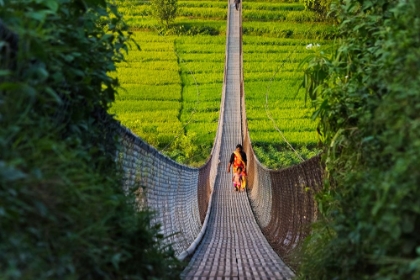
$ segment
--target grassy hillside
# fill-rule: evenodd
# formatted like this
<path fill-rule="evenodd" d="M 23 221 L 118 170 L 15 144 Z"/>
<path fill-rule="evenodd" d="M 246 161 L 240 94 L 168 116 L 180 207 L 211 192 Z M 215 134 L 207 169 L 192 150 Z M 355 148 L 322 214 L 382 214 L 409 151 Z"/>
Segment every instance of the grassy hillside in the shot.
<path fill-rule="evenodd" d="M 223 78 L 227 8 L 227 1 L 178 1 L 179 13 L 170 30 L 163 30 L 152 16 L 149 1 L 120 1 L 119 6 L 131 27 L 142 50 L 131 50 L 127 58 L 129 63 L 120 64 L 117 74 L 125 90 L 120 92 L 117 101 L 111 110 L 127 127 L 163 152 L 180 162 L 196 166 L 202 164 L 210 153 L 217 126 Z M 307 44 L 320 44 L 322 48 L 335 32 L 329 24 L 319 22 L 315 14 L 305 10 L 299 2 L 259 1 L 250 3 L 243 3 L 244 67 L 246 106 L 250 131 L 255 150 L 262 163 L 272 168 L 277 168 L 300 162 L 300 158 L 308 158 L 317 153 L 315 125 L 310 119 L 311 111 L 305 106 L 303 94 L 296 95 L 303 74 L 297 69 L 302 58 L 320 49 L 306 49 Z M 268 104 L 269 111 L 264 111 Z M 290 145 L 298 152 L 291 150 Z"/>
<path fill-rule="evenodd" d="M 192 165 L 201 165 L 210 154 L 217 126 L 223 80 L 225 44 L 223 37 L 215 36 L 161 36 L 153 32 L 143 31 L 135 33 L 135 38 L 143 50 L 131 50 L 127 58 L 129 62 L 120 64 L 116 73 L 122 85 L 122 89 L 117 96 L 117 100 L 111 110 L 121 122 L 135 133 L 163 152 L 180 162 Z"/>

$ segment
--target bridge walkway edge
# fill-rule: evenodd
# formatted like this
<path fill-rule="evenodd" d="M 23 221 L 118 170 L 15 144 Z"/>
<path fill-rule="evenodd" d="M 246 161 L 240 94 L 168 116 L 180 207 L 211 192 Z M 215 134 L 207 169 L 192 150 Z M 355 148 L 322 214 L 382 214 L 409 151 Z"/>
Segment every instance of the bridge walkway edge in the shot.
<path fill-rule="evenodd" d="M 207 229 L 201 241 L 193 255 L 188 265 L 181 275 L 182 279 L 221 279 L 225 278 L 234 279 L 291 279 L 294 275 L 292 271 L 280 258 L 272 248 L 262 233 L 254 217 L 246 192 L 235 192 L 232 183 L 232 174 L 226 172 L 227 164 L 231 154 L 237 144 L 242 143 L 241 118 L 241 97 L 240 93 L 241 77 L 241 46 L 240 21 L 241 11 L 236 11 L 232 0 L 230 1 L 228 11 L 228 25 L 226 71 L 223 116 L 222 140 L 219 157 L 221 161 L 218 167 L 218 175 L 213 189 L 211 213 L 209 215 Z"/>

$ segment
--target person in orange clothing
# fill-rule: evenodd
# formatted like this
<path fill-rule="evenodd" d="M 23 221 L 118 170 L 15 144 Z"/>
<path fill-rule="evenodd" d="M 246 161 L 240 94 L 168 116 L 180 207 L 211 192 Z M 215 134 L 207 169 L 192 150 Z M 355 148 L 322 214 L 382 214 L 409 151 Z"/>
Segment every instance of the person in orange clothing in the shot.
<path fill-rule="evenodd" d="M 240 0 L 236 0 L 234 1 L 236 10 L 238 11 L 239 9 Z"/>
<path fill-rule="evenodd" d="M 241 173 L 241 191 L 244 191 L 246 189 L 247 183 L 247 174 L 245 170 L 242 170 Z"/>
<path fill-rule="evenodd" d="M 247 172 L 246 174 L 247 159 L 246 154 L 243 150 L 242 145 L 238 144 L 236 147 L 236 149 L 231 155 L 227 169 L 227 172 L 230 173 L 231 166 L 233 165 L 233 173 L 236 173 L 238 168 L 241 168 L 243 186 L 240 188 L 244 189 L 246 185 L 246 180 Z"/>

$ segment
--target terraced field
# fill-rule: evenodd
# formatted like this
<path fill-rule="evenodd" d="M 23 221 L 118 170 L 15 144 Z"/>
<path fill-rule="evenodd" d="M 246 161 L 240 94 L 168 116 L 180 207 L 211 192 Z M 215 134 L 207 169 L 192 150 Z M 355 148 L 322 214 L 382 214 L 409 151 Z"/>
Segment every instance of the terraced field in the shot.
<path fill-rule="evenodd" d="M 128 62 L 119 65 L 117 74 L 125 90 L 120 92 L 117 101 L 111 110 L 124 125 L 169 156 L 182 163 L 199 166 L 210 153 L 217 126 L 223 78 L 227 1 L 178 1 L 179 14 L 170 30 L 163 30 L 151 15 L 151 8 L 148 1 L 120 1 L 120 8 L 129 23 L 142 50 L 131 50 L 127 58 Z M 310 120 L 311 112 L 309 105 L 305 105 L 303 91 L 297 93 L 302 79 L 302 71 L 297 67 L 304 57 L 312 53 L 322 50 L 330 44 L 328 40 L 335 34 L 333 28 L 327 23 L 319 22 L 315 14 L 308 11 L 298 2 L 266 1 L 249 2 L 243 3 L 243 41 L 246 106 L 249 128 L 254 148 L 261 162 L 271 168 L 277 168 L 297 163 L 316 154 L 317 135 L 315 131 L 317 125 Z M 308 44 L 319 44 L 320 48 L 307 48 Z"/>
<path fill-rule="evenodd" d="M 305 39 L 281 39 L 256 36 L 244 36 L 244 76 L 247 117 L 252 142 L 259 159 L 266 165 L 273 168 L 277 168 L 297 163 L 304 159 L 310 158 L 319 152 L 316 147 L 318 140 L 315 122 L 311 120 L 312 110 L 309 103 L 305 104 L 304 90 L 300 89 L 303 77 L 302 72 L 299 65 L 303 59 L 309 55 L 319 51 L 323 46 L 327 46 L 330 42 L 323 40 Z M 310 41 L 321 46 L 309 48 Z"/>
<path fill-rule="evenodd" d="M 216 36 L 205 36 L 199 41 L 196 37 L 182 36 L 161 36 L 153 32 L 134 32 L 136 42 L 141 46 L 141 50 L 132 49 L 127 57 L 127 62 L 118 66 L 117 75 L 123 88 L 119 93 L 117 100 L 111 110 L 124 125 L 151 144 L 168 155 L 181 162 L 192 165 L 201 165 L 210 153 L 212 147 L 218 120 L 223 79 L 225 42 L 223 37 Z"/>

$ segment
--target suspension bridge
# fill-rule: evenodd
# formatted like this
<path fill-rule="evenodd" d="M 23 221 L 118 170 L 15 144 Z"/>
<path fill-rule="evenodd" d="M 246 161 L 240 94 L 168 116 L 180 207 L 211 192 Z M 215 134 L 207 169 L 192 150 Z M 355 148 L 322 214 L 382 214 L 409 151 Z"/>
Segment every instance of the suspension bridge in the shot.
<path fill-rule="evenodd" d="M 241 9 L 237 11 L 232 0 L 230 1 L 228 11 L 224 80 L 218 127 L 211 155 L 207 163 L 200 168 L 193 168 L 178 164 L 162 154 L 120 125 L 116 125 L 115 130 L 120 136 L 121 145 L 117 153 L 117 161 L 124 178 L 124 189 L 136 189 L 139 208 L 146 207 L 156 210 L 156 215 L 153 222 L 161 224 L 161 230 L 176 252 L 179 259 L 189 261 L 181 276 L 185 279 L 292 279 L 298 262 L 291 253 L 309 232 L 309 226 L 316 218 L 316 208 L 312 197 L 321 184 L 322 174 L 319 157 L 315 157 L 296 166 L 280 170 L 270 170 L 263 167 L 255 156 L 252 147 L 247 128 L 242 67 L 242 32 Z M 232 175 L 226 171 L 230 156 L 238 143 L 243 144 L 248 160 L 248 184 L 246 192 L 235 192 L 232 186 Z"/>

